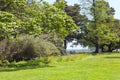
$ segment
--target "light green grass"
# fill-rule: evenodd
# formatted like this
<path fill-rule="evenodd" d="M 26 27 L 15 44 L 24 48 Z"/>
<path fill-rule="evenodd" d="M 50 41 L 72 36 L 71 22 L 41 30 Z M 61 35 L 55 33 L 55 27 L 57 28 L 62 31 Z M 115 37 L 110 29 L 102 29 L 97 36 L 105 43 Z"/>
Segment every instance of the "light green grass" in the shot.
<path fill-rule="evenodd" d="M 107 54 L 105 55 L 98 55 L 94 56 L 90 55 L 82 57 L 80 57 L 84 55 L 76 55 L 62 58 L 61 62 L 60 60 L 56 61 L 58 58 L 54 61 L 53 62 L 54 58 L 51 58 L 52 63 L 50 63 L 48 67 L 27 67 L 16 69 L 18 68 L 1 68 L 0 71 L 0 80 L 120 80 L 120 55 L 118 54 L 113 54 L 109 55 Z M 70 60 L 66 60 L 69 59 L 70 57 Z M 74 58 L 76 59 L 71 59 Z"/>

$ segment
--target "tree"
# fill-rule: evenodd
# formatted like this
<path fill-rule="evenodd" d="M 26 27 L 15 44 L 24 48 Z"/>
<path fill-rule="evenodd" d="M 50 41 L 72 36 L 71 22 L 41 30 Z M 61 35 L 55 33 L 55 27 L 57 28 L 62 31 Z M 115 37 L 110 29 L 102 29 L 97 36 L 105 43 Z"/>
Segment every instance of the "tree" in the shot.
<path fill-rule="evenodd" d="M 56 7 L 51 5 L 47 3 L 45 3 L 42 7 L 42 12 L 41 10 L 42 14 L 43 14 L 45 15 L 41 16 L 41 21 L 42 19 L 41 27 L 44 29 L 42 31 L 45 33 L 52 33 L 57 35 L 63 39 L 65 36 L 74 31 L 77 29 L 76 24 L 74 24 L 74 22 L 71 17 L 67 15 L 64 11 L 59 9 L 60 8 L 56 8 Z"/>
<path fill-rule="evenodd" d="M 18 29 L 19 28 L 19 24 L 16 24 L 19 22 L 14 15 L 6 12 L 0 12 L 0 41 L 6 38 L 8 39 L 14 37 L 15 37 L 18 32 L 17 28 Z"/>
<path fill-rule="evenodd" d="M 85 28 L 85 37 L 86 41 L 88 41 L 93 44 L 93 46 L 97 47 L 96 48 L 96 51 L 94 52 L 98 53 L 102 51 L 100 50 L 103 49 L 104 45 L 110 44 L 112 42 L 118 41 L 118 37 L 112 28 L 114 24 L 114 20 L 113 13 L 114 13 L 113 8 L 110 7 L 108 2 L 107 2 L 103 0 L 96 0 L 98 1 L 93 0 L 94 2 L 91 8 L 91 13 L 93 17 L 93 18 L 89 23 L 88 27 Z"/>
<path fill-rule="evenodd" d="M 77 31 L 77 27 L 76 25 L 70 16 L 68 16 L 62 9 L 55 7 L 57 6 L 46 5 L 46 7 L 42 9 L 44 9 L 44 11 L 41 11 L 45 13 L 45 17 L 44 15 L 42 22 L 43 22 L 43 29 L 44 33 L 48 33 L 54 35 L 54 42 L 53 42 L 55 45 L 63 50 L 62 47 L 63 49 L 63 45 L 60 45 L 64 43 L 63 42 L 66 36 L 72 33 Z M 64 47 L 66 48 L 65 44 Z"/>
<path fill-rule="evenodd" d="M 1 13 L 0 11 L 1 19 L 1 30 L 4 31 L 4 37 L 2 33 L 1 37 L 2 36 L 1 40 L 5 38 L 5 36 L 10 37 L 15 37 L 19 34 L 26 34 L 35 35 L 39 35 L 41 32 L 41 28 L 37 26 L 39 25 L 36 23 L 40 23 L 38 22 L 37 22 L 39 17 L 38 16 L 38 15 L 35 16 L 36 13 L 37 15 L 37 11 L 35 9 L 34 11 L 35 6 L 32 5 L 36 3 L 32 3 L 31 5 L 26 4 L 27 2 L 27 0 L 21 0 L 23 1 L 15 0 L 8 1 L 6 0 L 1 0 L 0 3 L 1 3 L 0 7 Z M 9 21 L 8 23 L 7 20 L 11 20 L 11 22 Z M 14 34 L 12 33 L 15 32 Z M 31 7 L 33 6 L 33 8 Z M 4 23 L 3 21 L 4 19 Z M 33 15 L 34 14 L 34 17 Z"/>
<path fill-rule="evenodd" d="M 8 2 L 3 1 L 3 8 L 1 5 L 1 10 L 3 10 L 3 11 L 0 12 L 6 11 L 5 12 L 10 14 L 14 16 L 15 17 L 13 22 L 16 21 L 18 21 L 17 26 L 18 24 L 17 28 L 17 32 L 18 36 L 20 34 L 27 34 L 31 35 L 38 36 L 42 34 L 52 34 L 53 36 L 55 35 L 60 38 L 63 39 L 69 34 L 75 31 L 76 31 L 77 28 L 76 25 L 70 16 L 69 16 L 62 10 L 54 6 L 49 4 L 46 2 L 42 1 L 38 2 L 34 2 L 34 1 L 29 4 L 24 4 L 24 6 L 19 7 L 15 4 L 16 5 L 12 4 L 14 3 L 14 0 L 11 1 L 13 2 L 10 2 L 6 3 Z M 9 7 L 5 8 L 4 7 L 4 6 L 8 4 L 8 3 L 12 6 L 17 6 L 17 9 L 11 8 L 12 9 L 11 11 Z M 20 10 L 20 11 L 18 14 L 17 11 Z M 4 17 L 5 16 L 1 17 L 4 18 Z M 12 27 L 14 27 L 13 24 Z M 7 23 L 6 21 L 5 24 Z M 26 0 L 22 0 L 24 1 Z M 4 8 L 4 10 L 2 9 Z M 1 30 L 3 30 L 2 28 Z M 6 26 L 5 27 L 6 29 Z"/>
<path fill-rule="evenodd" d="M 74 21 L 78 28 L 78 31 L 80 31 L 87 21 L 87 17 L 85 15 L 81 15 L 80 12 L 81 9 L 80 8 L 79 4 L 75 4 L 72 6 L 73 5 L 68 5 L 66 1 L 64 0 L 56 0 L 56 3 L 55 1 L 54 6 L 59 7 L 57 8 L 61 9 L 66 12 L 68 16 L 72 17 L 73 21 Z M 64 42 L 65 48 L 66 50 L 66 41 L 72 41 L 74 37 L 75 38 L 79 38 L 79 34 L 78 36 L 79 32 L 73 32 L 75 33 L 71 33 L 66 36 Z M 65 4 L 62 5 L 65 6 L 61 8 L 59 5 L 61 2 Z M 57 4 L 57 5 L 56 6 L 56 4 Z"/>

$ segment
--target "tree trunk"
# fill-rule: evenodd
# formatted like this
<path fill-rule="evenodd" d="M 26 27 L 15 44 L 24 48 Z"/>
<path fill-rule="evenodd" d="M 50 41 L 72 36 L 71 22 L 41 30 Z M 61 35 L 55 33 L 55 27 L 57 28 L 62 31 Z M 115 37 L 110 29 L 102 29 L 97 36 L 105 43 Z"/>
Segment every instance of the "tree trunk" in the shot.
<path fill-rule="evenodd" d="M 112 52 L 112 46 L 111 45 L 112 44 L 108 45 L 108 52 Z"/>
<path fill-rule="evenodd" d="M 66 50 L 67 46 L 67 42 L 68 41 L 64 40 L 64 47 Z"/>
<path fill-rule="evenodd" d="M 104 52 L 104 46 L 101 47 L 101 52 Z"/>
<path fill-rule="evenodd" d="M 99 45 L 98 44 L 94 47 L 96 47 L 95 53 L 101 53 L 102 51 Z"/>
<path fill-rule="evenodd" d="M 104 48 L 105 44 L 104 43 L 101 47 L 101 52 L 105 52 Z"/>
<path fill-rule="evenodd" d="M 108 46 L 107 44 L 108 48 L 107 52 L 112 52 L 113 48 L 112 50 L 112 41 Z"/>

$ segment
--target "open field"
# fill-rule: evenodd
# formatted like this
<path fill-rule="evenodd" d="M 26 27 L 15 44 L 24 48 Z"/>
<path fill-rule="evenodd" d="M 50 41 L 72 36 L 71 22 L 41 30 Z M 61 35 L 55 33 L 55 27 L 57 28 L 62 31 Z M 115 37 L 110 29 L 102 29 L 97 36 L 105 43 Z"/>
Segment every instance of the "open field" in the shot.
<path fill-rule="evenodd" d="M 8 68 L 0 68 L 0 80 L 120 80 L 120 55 L 119 53 L 117 54 L 110 54 L 98 55 L 94 56 L 90 55 L 84 56 L 84 54 L 80 54 L 67 57 L 59 57 L 59 59 L 55 59 L 53 62 L 54 58 L 51 58 L 52 62 L 48 65 L 50 66 L 45 66 L 41 67 L 37 66 L 33 66 L 29 67 L 30 66 L 19 68 L 12 67 Z"/>

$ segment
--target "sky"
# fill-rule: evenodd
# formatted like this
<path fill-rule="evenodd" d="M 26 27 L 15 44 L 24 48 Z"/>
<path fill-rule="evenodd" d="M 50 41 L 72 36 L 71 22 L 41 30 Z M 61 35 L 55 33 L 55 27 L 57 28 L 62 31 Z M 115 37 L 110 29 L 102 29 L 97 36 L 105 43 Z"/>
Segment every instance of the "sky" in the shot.
<path fill-rule="evenodd" d="M 109 2 L 110 6 L 114 8 L 115 10 L 115 16 L 113 16 L 117 19 L 120 19 L 120 6 L 119 8 L 120 4 L 120 0 L 106 0 Z"/>
<path fill-rule="evenodd" d="M 114 8 L 115 10 L 115 16 L 114 14 L 115 19 L 120 19 L 120 6 L 119 8 L 120 4 L 120 0 L 105 0 L 109 2 L 110 6 Z M 69 5 L 73 5 L 74 3 L 78 3 L 79 5 L 80 1 L 81 0 L 65 0 L 67 1 Z M 52 3 L 56 1 L 54 0 L 43 0 L 46 1 L 52 4 Z"/>

